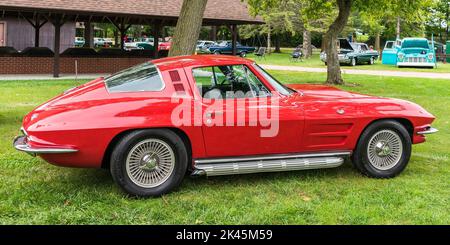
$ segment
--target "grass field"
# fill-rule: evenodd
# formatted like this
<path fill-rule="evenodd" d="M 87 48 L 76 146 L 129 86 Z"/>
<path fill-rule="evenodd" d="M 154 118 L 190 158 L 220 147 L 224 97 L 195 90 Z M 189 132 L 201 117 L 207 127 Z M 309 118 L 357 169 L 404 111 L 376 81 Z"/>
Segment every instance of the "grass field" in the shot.
<path fill-rule="evenodd" d="M 319 54 L 316 50 L 311 58 L 300 62 L 294 62 L 290 61 L 290 56 L 292 52 L 292 49 L 285 49 L 281 49 L 282 53 L 273 53 L 269 55 L 267 54 L 265 59 L 261 59 L 257 58 L 252 54 L 248 55 L 248 58 L 256 60 L 260 64 L 280 65 L 285 66 L 298 66 L 305 67 L 322 68 L 326 68 L 325 64 L 320 60 Z M 358 65 L 353 67 L 348 65 L 342 65 L 341 68 L 344 69 L 371 70 L 384 70 L 405 72 L 408 71 L 419 72 L 423 72 L 450 73 L 450 64 L 444 64 L 439 61 L 437 68 L 432 69 L 428 68 L 397 68 L 396 66 L 386 65 L 381 64 L 381 60 L 377 60 L 374 65 L 366 65 L 368 64 Z"/>
<path fill-rule="evenodd" d="M 126 197 L 114 183 L 106 170 L 73 169 L 56 167 L 22 153 L 16 152 L 11 145 L 12 139 L 18 132 L 22 117 L 39 104 L 76 84 L 72 81 L 0 81 L 0 224 L 7 224 L 450 224 L 450 112 L 450 80 L 415 79 L 346 75 L 346 81 L 355 85 L 342 87 L 343 89 L 378 95 L 407 99 L 420 104 L 439 117 L 434 126 L 441 130 L 438 134 L 430 136 L 426 144 L 414 146 L 411 161 L 405 172 L 395 179 L 385 180 L 370 179 L 362 176 L 352 168 L 350 163 L 335 169 L 192 179 L 187 177 L 178 191 L 157 199 L 134 199 Z M 315 73 L 272 72 L 276 77 L 285 82 L 315 83 L 325 80 L 325 74 Z"/>

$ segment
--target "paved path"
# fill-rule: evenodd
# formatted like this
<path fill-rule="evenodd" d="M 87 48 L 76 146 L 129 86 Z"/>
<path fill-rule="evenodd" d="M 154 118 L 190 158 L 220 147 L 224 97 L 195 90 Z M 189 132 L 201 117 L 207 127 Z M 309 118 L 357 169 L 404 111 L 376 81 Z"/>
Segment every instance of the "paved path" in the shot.
<path fill-rule="evenodd" d="M 341 69 L 343 74 L 371 75 L 381 76 L 404 77 L 425 78 L 446 79 L 450 79 L 450 73 L 443 73 L 421 72 L 412 72 L 398 71 L 376 70 L 367 70 L 345 69 Z M 267 65 L 261 65 L 264 69 L 273 70 L 287 71 L 310 72 L 316 72 L 320 73 L 327 72 L 327 68 L 316 68 L 293 66 L 289 66 Z"/>
<path fill-rule="evenodd" d="M 0 81 L 11 80 L 76 80 L 95 79 L 95 78 L 107 76 L 107 74 L 81 74 L 77 76 L 73 74 L 63 74 L 58 78 L 54 78 L 53 75 L 48 74 L 20 75 L 16 75 L 10 74 L 12 75 L 0 75 Z"/>

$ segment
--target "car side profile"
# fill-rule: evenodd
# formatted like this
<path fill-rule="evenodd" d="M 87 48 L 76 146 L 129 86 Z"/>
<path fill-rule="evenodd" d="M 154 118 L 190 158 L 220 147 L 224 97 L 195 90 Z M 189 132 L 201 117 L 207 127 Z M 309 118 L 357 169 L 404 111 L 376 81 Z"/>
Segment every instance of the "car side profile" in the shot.
<path fill-rule="evenodd" d="M 351 158 L 354 166 L 364 175 L 375 178 L 391 178 L 401 173 L 408 164 L 412 145 L 425 142 L 426 135 L 437 132 L 431 125 L 436 118 L 420 106 L 408 101 L 358 94 L 323 85 L 298 84 L 284 85 L 251 60 L 230 56 L 200 55 L 163 58 L 144 63 L 105 78 L 100 78 L 75 88 L 71 89 L 41 105 L 24 117 L 21 135 L 14 139 L 13 145 L 18 150 L 40 157 L 51 164 L 68 167 L 109 169 L 115 182 L 128 194 L 145 197 L 162 195 L 172 191 L 179 186 L 187 173 L 196 176 L 210 176 L 330 168 L 341 166 L 346 158 Z"/>

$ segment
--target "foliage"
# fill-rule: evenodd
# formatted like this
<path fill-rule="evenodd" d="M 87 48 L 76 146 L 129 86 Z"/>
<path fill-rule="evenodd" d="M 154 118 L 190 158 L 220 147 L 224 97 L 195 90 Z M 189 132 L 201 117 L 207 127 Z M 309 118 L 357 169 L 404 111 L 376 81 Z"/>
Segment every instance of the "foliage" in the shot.
<path fill-rule="evenodd" d="M 11 141 L 18 133 L 23 116 L 35 107 L 69 88 L 83 83 L 70 81 L 1 81 L 0 86 L 0 153 L 0 224 L 7 224 L 448 224 L 450 220 L 449 205 L 450 187 L 448 179 L 450 172 L 450 151 L 448 145 L 450 138 L 450 115 L 447 111 L 450 106 L 450 80 L 398 78 L 371 76 L 356 76 L 344 75 L 347 82 L 361 85 L 341 88 L 367 94 L 407 99 L 420 104 L 437 116 L 435 126 L 441 130 L 438 134 L 429 136 L 426 144 L 414 146 L 410 163 L 404 173 L 394 179 L 384 180 L 370 179 L 360 175 L 348 161 L 344 166 L 334 169 L 191 179 L 187 177 L 178 191 L 160 198 L 146 199 L 128 198 L 113 182 L 107 170 L 61 168 L 14 150 L 11 146 Z M 318 83 L 325 78 L 325 73 L 299 73 L 282 71 L 272 73 L 278 80 L 289 83 Z"/>

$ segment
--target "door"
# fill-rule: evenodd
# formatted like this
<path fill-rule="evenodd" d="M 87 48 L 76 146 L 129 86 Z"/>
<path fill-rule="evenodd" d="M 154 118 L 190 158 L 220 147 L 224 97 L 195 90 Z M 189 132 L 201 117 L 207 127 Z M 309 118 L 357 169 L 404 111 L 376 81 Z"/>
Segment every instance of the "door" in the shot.
<path fill-rule="evenodd" d="M 207 157 L 222 157 L 277 154 L 294 153 L 299 152 L 303 125 L 303 111 L 301 105 L 294 103 L 291 98 L 278 98 L 254 73 L 250 68 L 244 65 L 234 65 L 230 66 L 224 66 L 206 67 L 192 70 L 198 88 L 198 92 L 202 99 L 200 103 L 202 108 L 204 123 L 203 121 L 202 129 Z"/>
<path fill-rule="evenodd" d="M 382 52 L 382 64 L 391 65 L 397 65 L 397 50 L 395 46 L 395 41 L 387 41 L 384 49 Z"/>
<path fill-rule="evenodd" d="M 0 47 L 5 46 L 6 46 L 6 23 L 4 22 L 0 22 Z"/>

